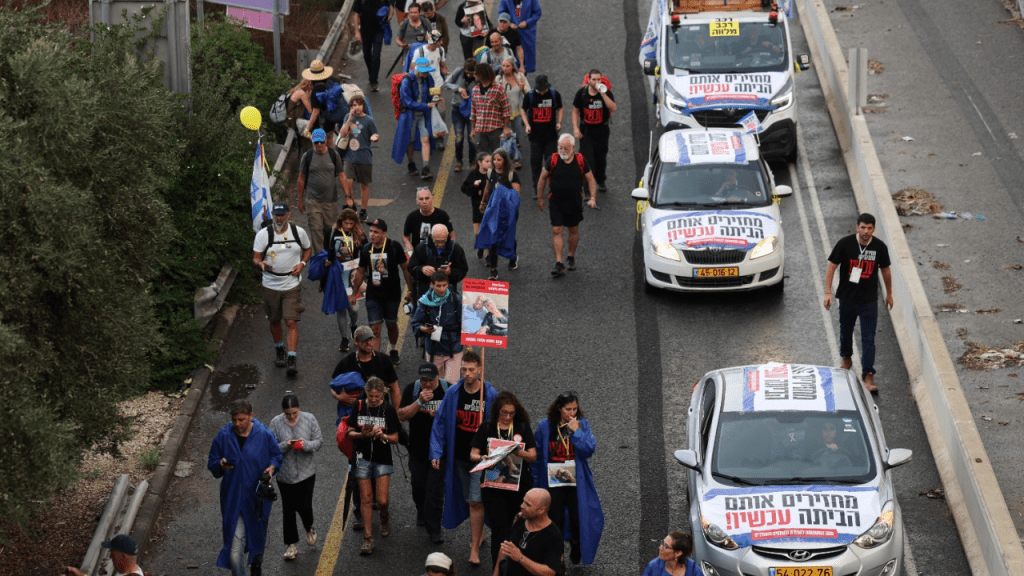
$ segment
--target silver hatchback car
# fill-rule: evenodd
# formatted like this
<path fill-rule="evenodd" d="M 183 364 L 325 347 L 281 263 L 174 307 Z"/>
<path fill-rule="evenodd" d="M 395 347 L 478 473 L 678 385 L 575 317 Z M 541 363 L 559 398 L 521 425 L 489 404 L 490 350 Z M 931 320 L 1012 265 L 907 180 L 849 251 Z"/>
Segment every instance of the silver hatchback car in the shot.
<path fill-rule="evenodd" d="M 735 367 L 708 372 L 694 387 L 688 414 L 688 449 L 675 452 L 676 459 L 688 469 L 690 520 L 694 536 L 694 558 L 707 576 L 892 576 L 902 573 L 904 541 L 900 510 L 893 487 L 891 469 L 911 460 L 911 450 L 887 448 L 876 406 L 850 371 L 828 367 L 771 363 L 757 366 Z"/>

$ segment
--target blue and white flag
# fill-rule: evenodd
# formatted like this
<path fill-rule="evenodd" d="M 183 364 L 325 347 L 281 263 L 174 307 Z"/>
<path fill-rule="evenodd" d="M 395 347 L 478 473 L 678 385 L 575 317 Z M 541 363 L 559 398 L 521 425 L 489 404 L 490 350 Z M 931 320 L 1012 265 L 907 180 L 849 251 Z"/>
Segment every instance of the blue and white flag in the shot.
<path fill-rule="evenodd" d="M 764 131 L 764 128 L 757 117 L 755 112 L 751 111 L 739 121 L 739 123 L 747 133 L 753 133 L 755 134 Z"/>
<path fill-rule="evenodd" d="M 270 218 L 271 201 L 269 190 L 269 180 L 265 165 L 262 143 L 260 138 L 256 150 L 250 187 L 252 222 L 254 232 L 258 232 L 261 228 L 264 221 Z"/>
<path fill-rule="evenodd" d="M 659 45 L 659 33 L 662 26 L 661 17 L 661 12 L 664 8 L 664 0 L 653 2 L 648 24 L 639 52 L 639 64 L 643 65 L 645 59 L 656 59 Z"/>

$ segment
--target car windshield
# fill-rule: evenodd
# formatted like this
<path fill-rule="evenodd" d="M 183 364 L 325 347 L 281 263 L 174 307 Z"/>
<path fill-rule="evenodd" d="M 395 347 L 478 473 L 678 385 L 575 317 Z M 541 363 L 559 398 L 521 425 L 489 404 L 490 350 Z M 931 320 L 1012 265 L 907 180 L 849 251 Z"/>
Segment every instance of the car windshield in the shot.
<path fill-rule="evenodd" d="M 765 22 L 739 23 L 739 35 L 711 37 L 708 24 L 684 24 L 674 31 L 668 26 L 665 35 L 668 54 L 669 73 L 675 73 L 677 69 L 694 73 L 729 73 L 782 72 L 786 70 L 786 54 L 787 48 L 784 22 L 773 24 Z"/>
<path fill-rule="evenodd" d="M 689 208 L 712 207 L 725 209 L 768 206 L 771 202 L 763 173 L 758 164 L 697 164 L 679 165 L 672 163 L 663 163 L 658 177 L 656 194 L 652 201 L 652 206 L 658 208 Z"/>
<path fill-rule="evenodd" d="M 875 477 L 875 461 L 860 415 L 855 411 L 832 412 L 725 412 L 720 415 L 713 455 L 712 471 L 715 476 L 733 483 L 758 485 L 801 484 L 860 484 L 868 482 Z"/>

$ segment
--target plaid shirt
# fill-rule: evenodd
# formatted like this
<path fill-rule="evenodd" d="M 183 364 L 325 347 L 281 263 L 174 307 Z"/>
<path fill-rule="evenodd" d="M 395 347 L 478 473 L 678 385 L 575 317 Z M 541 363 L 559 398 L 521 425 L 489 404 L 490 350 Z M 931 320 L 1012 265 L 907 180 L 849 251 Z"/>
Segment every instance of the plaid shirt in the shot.
<path fill-rule="evenodd" d="M 505 90 L 495 81 L 487 90 L 486 93 L 482 93 L 480 85 L 475 86 L 472 91 L 472 114 L 474 122 L 474 131 L 479 132 L 489 132 L 503 127 L 509 120 L 511 116 L 510 107 Z"/>
<path fill-rule="evenodd" d="M 323 443 L 322 433 L 314 416 L 310 413 L 300 411 L 299 417 L 295 426 L 290 426 L 285 420 L 284 414 L 280 414 L 271 420 L 269 427 L 276 437 L 283 456 L 282 468 L 276 472 L 275 477 L 278 481 L 288 484 L 293 484 L 305 480 L 316 473 L 316 466 L 314 460 L 313 452 L 318 451 Z M 302 451 L 293 450 L 287 445 L 287 441 L 303 438 L 304 447 Z"/>

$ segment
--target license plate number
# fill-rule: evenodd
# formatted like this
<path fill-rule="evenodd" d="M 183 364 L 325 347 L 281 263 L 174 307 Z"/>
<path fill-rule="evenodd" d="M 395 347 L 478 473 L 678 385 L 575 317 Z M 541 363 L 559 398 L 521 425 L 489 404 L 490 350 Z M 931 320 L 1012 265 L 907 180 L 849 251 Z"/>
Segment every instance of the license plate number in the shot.
<path fill-rule="evenodd" d="M 769 576 L 833 576 L 833 571 L 832 567 L 807 566 L 808 567 L 778 567 L 769 569 Z"/>
<path fill-rule="evenodd" d="M 693 276 L 699 278 L 735 277 L 739 275 L 737 267 L 722 267 L 718 268 L 700 268 L 693 270 Z"/>

